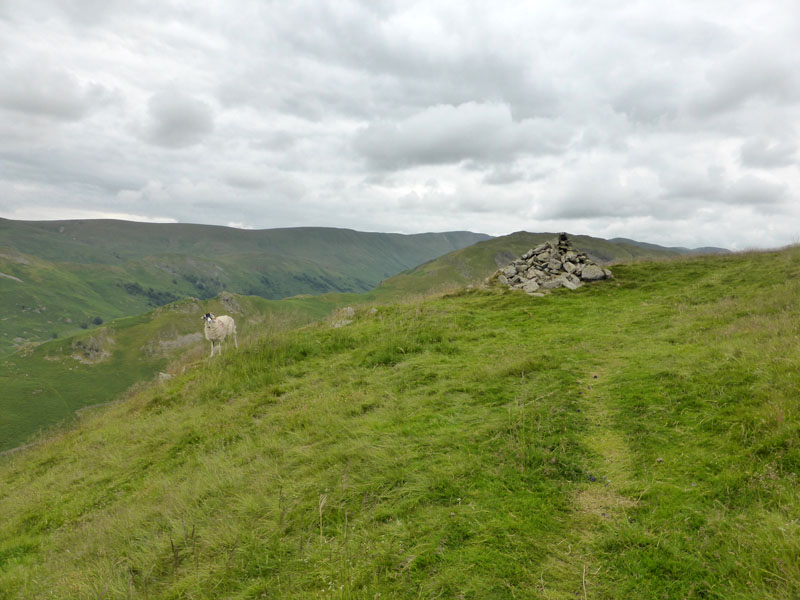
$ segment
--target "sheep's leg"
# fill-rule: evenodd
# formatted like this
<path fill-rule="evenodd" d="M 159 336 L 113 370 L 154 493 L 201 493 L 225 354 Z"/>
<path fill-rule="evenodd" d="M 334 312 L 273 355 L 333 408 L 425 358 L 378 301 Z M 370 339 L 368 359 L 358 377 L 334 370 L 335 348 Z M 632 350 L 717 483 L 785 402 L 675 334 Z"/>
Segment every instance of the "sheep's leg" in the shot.
<path fill-rule="evenodd" d="M 236 332 L 234 331 L 233 335 L 234 339 L 235 348 L 238 349 L 238 341 Z"/>
<path fill-rule="evenodd" d="M 215 342 L 211 341 L 211 352 L 210 357 L 213 357 L 214 355 L 214 343 Z"/>

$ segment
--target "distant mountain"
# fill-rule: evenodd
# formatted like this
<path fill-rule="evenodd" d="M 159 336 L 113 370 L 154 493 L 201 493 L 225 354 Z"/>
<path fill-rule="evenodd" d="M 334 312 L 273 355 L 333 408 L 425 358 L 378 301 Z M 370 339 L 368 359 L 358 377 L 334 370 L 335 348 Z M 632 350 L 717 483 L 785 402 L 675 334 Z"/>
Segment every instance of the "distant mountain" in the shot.
<path fill-rule="evenodd" d="M 0 218 L 0 299 L 6 311 L 0 324 L 0 354 L 89 327 L 112 318 L 137 314 L 185 297 L 212 298 L 222 291 L 278 299 L 303 294 L 368 291 L 386 278 L 454 250 L 488 239 L 489 235 L 466 232 L 427 233 L 411 235 L 359 232 L 354 230 L 313 227 L 258 230 L 243 230 L 226 227 L 188 224 L 158 224 L 105 220 L 47 221 L 15 221 Z"/>
<path fill-rule="evenodd" d="M 681 254 L 689 255 L 710 254 L 722 254 L 731 253 L 729 249 L 714 247 L 689 248 L 681 247 L 665 247 L 654 244 L 633 240 L 626 238 L 614 238 L 607 241 L 618 244 L 624 244 L 636 246 L 643 249 L 664 250 L 672 251 Z"/>

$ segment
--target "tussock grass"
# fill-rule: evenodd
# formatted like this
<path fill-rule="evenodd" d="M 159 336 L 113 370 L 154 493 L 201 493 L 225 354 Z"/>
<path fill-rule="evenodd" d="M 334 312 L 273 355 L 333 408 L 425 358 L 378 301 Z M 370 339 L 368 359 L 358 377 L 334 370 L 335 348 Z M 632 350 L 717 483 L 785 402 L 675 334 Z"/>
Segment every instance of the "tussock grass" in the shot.
<path fill-rule="evenodd" d="M 0 460 L 0 598 L 796 598 L 800 593 L 800 444 L 797 396 L 800 385 L 800 310 L 797 305 L 800 250 L 791 250 L 616 266 L 616 280 L 534 299 L 515 292 L 460 292 L 429 300 L 357 311 L 353 324 L 335 330 L 325 325 L 273 332 L 211 362 L 189 358 L 183 375 L 143 390 L 122 403 L 87 413 L 81 423 L 34 448 Z"/>

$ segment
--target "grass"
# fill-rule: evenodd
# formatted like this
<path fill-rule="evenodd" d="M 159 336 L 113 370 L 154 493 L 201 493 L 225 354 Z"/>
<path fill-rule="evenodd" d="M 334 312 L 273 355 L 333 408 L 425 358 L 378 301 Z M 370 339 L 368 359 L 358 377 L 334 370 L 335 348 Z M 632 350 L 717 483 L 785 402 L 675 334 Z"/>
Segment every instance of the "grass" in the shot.
<path fill-rule="evenodd" d="M 31 449 L 0 459 L 0 598 L 797 598 L 800 594 L 800 435 L 796 401 L 800 380 L 800 310 L 798 306 L 800 249 L 616 266 L 614 280 L 534 299 L 517 292 L 466 292 L 409 304 L 358 310 L 353 324 L 337 329 L 321 324 L 245 343 L 239 353 L 191 365 L 182 376 L 144 389 L 124 402 L 84 413 L 79 423 Z"/>
<path fill-rule="evenodd" d="M 180 301 L 141 315 L 118 319 L 69 337 L 54 340 L 0 360 L 0 384 L 3 390 L 0 417 L 0 453 L 22 445 L 74 418 L 75 412 L 84 408 L 113 401 L 132 387 L 153 380 L 162 370 L 174 375 L 200 362 L 208 353 L 209 347 L 203 336 L 199 317 L 206 312 L 233 314 L 237 321 L 240 338 L 244 342 L 256 335 L 268 335 L 324 317 L 349 296 L 331 294 L 320 297 L 293 298 L 278 302 L 259 298 L 228 295 L 230 302 L 223 302 L 218 298 L 206 301 L 190 300 Z"/>
<path fill-rule="evenodd" d="M 255 231 L 205 225 L 136 223 L 110 220 L 41 221 L 35 222 L 0 219 L 0 301 L 5 308 L 0 334 L 0 357 L 56 337 L 74 334 L 98 317 L 105 321 L 141 313 L 182 298 L 211 299 L 223 291 L 278 300 L 300 294 L 351 293 L 367 291 L 386 278 L 431 259 L 488 237 L 468 232 L 430 233 L 410 235 L 359 232 L 332 228 L 298 228 Z"/>
<path fill-rule="evenodd" d="M 501 266 L 541 243 L 557 237 L 557 233 L 533 233 L 521 231 L 509 235 L 482 241 L 429 261 L 385 280 L 370 294 L 378 298 L 392 298 L 430 294 L 432 289 L 446 289 L 455 285 L 461 287 L 470 284 L 480 284 Z M 582 235 L 570 236 L 570 240 L 578 250 L 586 252 L 595 260 L 605 263 L 618 262 L 628 262 L 639 259 L 672 258 L 678 255 L 676 251 L 653 245 L 650 249 L 624 243 L 613 243 L 603 239 Z"/>
<path fill-rule="evenodd" d="M 410 295 L 429 294 L 433 288 L 482 280 L 497 268 L 497 260 L 508 260 L 556 234 L 520 232 L 486 241 L 487 235 L 461 232 L 407 235 L 357 232 L 350 230 L 326 228 L 301 228 L 248 231 L 223 227 L 183 224 L 155 224 L 102 220 L 33 222 L 0 220 L 0 301 L 6 308 L 0 329 L 0 357 L 50 339 L 72 335 L 99 318 L 105 321 L 141 313 L 182 298 L 209 299 L 224 291 L 276 300 L 301 294 L 364 293 L 383 283 L 369 295 L 385 303 Z M 574 236 L 576 245 L 601 260 L 628 260 L 642 256 L 670 256 L 676 253 L 656 246 L 646 249 L 585 236 Z"/>

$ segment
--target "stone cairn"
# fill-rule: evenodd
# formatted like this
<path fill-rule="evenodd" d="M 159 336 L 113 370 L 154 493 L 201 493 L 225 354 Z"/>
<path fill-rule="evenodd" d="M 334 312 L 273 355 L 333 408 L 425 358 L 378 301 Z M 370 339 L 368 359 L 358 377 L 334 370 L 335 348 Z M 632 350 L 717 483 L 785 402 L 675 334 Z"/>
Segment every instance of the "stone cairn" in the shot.
<path fill-rule="evenodd" d="M 530 294 L 541 295 L 542 291 L 563 287 L 573 290 L 578 288 L 586 281 L 594 281 L 613 277 L 612 272 L 595 264 L 586 254 L 573 248 L 566 233 L 561 233 L 557 238 L 543 243 L 525 253 L 487 279 L 486 284 L 496 283 L 515 289 L 520 289 Z"/>

